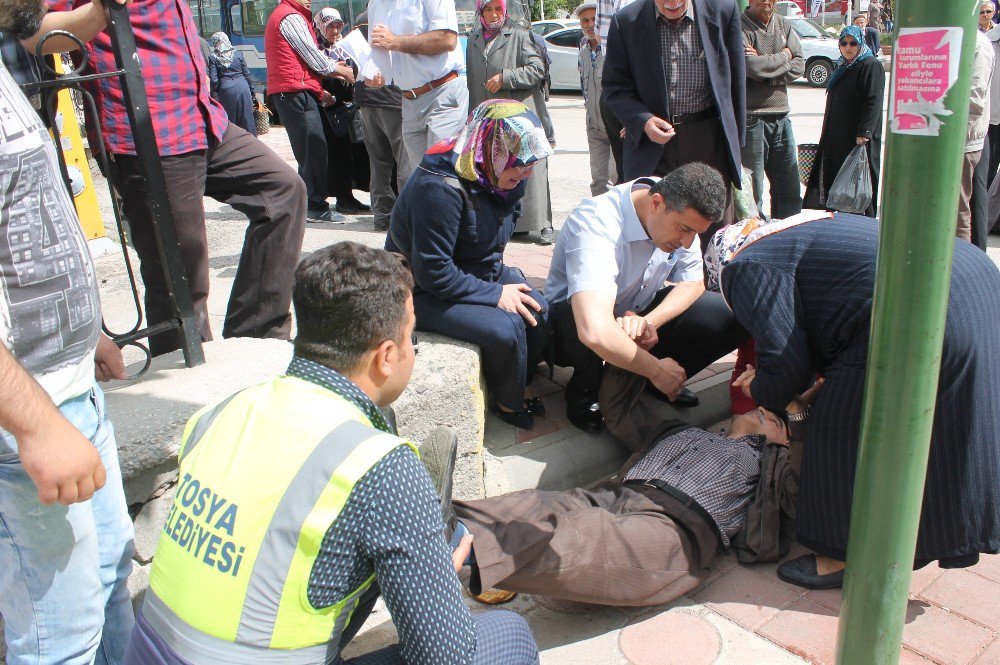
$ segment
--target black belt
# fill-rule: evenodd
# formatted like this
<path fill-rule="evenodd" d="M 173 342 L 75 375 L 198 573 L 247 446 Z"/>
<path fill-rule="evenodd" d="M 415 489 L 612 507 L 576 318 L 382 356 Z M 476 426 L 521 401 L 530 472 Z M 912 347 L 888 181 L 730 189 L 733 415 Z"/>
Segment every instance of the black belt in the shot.
<path fill-rule="evenodd" d="M 712 516 L 693 498 L 682 491 L 660 480 L 654 479 L 649 480 L 630 480 L 623 483 L 624 485 L 643 486 L 653 488 L 671 496 L 696 513 L 713 529 L 719 542 L 720 546 L 724 543 L 721 532 L 718 525 Z"/>
<path fill-rule="evenodd" d="M 671 125 L 676 126 L 695 121 L 717 117 L 717 115 L 715 107 L 711 107 L 698 111 L 690 113 L 676 114 L 666 118 Z"/>
<path fill-rule="evenodd" d="M 756 118 L 763 119 L 781 119 L 787 116 L 788 112 L 782 112 L 780 113 L 752 113 L 748 114 L 748 119 Z"/>

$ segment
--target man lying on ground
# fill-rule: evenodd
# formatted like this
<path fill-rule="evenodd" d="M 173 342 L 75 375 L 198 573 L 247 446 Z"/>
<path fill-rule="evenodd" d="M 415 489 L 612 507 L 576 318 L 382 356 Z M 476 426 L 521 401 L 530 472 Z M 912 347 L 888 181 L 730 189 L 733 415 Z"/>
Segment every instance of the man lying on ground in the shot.
<path fill-rule="evenodd" d="M 652 443 L 635 453 L 615 476 L 591 489 L 577 488 L 561 492 L 527 490 L 471 502 L 455 502 L 456 516 L 474 537 L 473 552 L 460 573 L 474 594 L 491 587 L 591 603 L 628 606 L 656 605 L 670 601 L 697 586 L 701 573 L 720 547 L 727 547 L 744 525 L 748 505 L 754 497 L 761 471 L 761 454 L 767 442 L 788 445 L 789 431 L 783 416 L 762 408 L 733 418 L 727 431 L 717 434 L 676 420 L 665 422 L 648 440 Z M 795 400 L 788 413 L 804 410 L 805 401 Z"/>

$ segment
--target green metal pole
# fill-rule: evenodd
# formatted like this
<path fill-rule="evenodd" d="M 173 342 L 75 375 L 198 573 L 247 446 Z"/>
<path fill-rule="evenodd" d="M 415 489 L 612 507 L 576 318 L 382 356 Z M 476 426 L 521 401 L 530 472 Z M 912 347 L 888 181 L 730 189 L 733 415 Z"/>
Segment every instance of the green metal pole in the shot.
<path fill-rule="evenodd" d="M 970 93 L 971 66 L 977 27 L 976 0 L 903 0 L 896 6 L 895 51 L 901 29 L 912 27 L 959 27 L 963 29 L 960 74 L 944 100 L 952 115 L 943 116 L 939 136 L 903 135 L 889 130 L 884 175 L 885 182 L 861 436 L 847 554 L 847 568 L 838 637 L 837 665 L 884 665 L 898 662 L 922 500 L 940 365 Z"/>

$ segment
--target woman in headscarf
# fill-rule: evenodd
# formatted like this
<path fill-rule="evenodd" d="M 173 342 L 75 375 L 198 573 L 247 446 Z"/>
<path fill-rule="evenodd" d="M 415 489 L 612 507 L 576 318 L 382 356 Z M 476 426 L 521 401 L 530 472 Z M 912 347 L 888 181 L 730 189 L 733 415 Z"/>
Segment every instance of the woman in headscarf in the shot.
<path fill-rule="evenodd" d="M 354 196 L 353 189 L 369 191 L 370 175 L 368 154 L 362 137 L 356 132 L 352 134 L 351 125 L 360 126 L 360 116 L 353 101 L 355 77 L 357 73 L 356 65 L 351 60 L 344 60 L 345 54 L 335 46 L 340 41 L 345 24 L 338 10 L 327 6 L 315 14 L 313 19 L 319 48 L 332 61 L 339 64 L 344 74 L 335 78 L 324 78 L 322 86 L 334 97 L 334 103 L 321 109 L 328 149 L 328 195 L 336 198 L 335 210 L 342 214 L 368 214 L 372 209 Z"/>
<path fill-rule="evenodd" d="M 751 333 L 756 345 L 756 364 L 738 382 L 761 407 L 779 410 L 812 384 L 817 373 L 825 380 L 804 420 L 804 446 L 795 526 L 798 540 L 814 552 L 783 563 L 778 569 L 779 578 L 810 589 L 839 587 L 842 581 L 858 451 L 878 244 L 878 222 L 858 215 L 806 211 L 802 215 L 765 225 L 748 233 L 733 227 L 719 231 L 705 258 L 710 280 L 721 271 L 721 289 L 736 318 Z M 984 253 L 967 243 L 956 243 L 930 452 L 914 564 L 916 568 L 936 560 L 943 569 L 975 565 L 980 554 L 1000 551 L 1000 467 L 996 445 L 1000 437 L 1000 356 L 993 333 L 1000 324 L 1000 271 Z"/>
<path fill-rule="evenodd" d="M 230 121 L 256 136 L 257 132 L 256 123 L 253 116 L 254 98 L 254 87 L 243 54 L 235 50 L 226 34 L 222 32 L 217 32 L 212 35 L 210 43 L 212 49 L 208 64 L 212 95 L 217 98 L 224 108 Z"/>
<path fill-rule="evenodd" d="M 385 249 L 403 254 L 410 262 L 415 282 L 414 299 L 417 330 L 439 333 L 481 346 L 482 366 L 491 396 L 491 408 L 500 418 L 517 427 L 531 429 L 534 416 L 542 413 L 540 400 L 525 400 L 525 392 L 546 344 L 548 305 L 539 293 L 527 285 L 523 272 L 503 263 L 503 251 L 514 230 L 514 209 L 551 150 L 538 117 L 523 104 L 513 100 L 489 100 L 474 109 L 469 123 L 457 136 L 431 146 L 399 195 L 392 213 Z"/>
<path fill-rule="evenodd" d="M 866 45 L 861 28 L 851 24 L 841 31 L 839 43 L 841 54 L 827 87 L 827 98 L 822 132 L 819 144 L 819 153 L 811 173 L 804 201 L 804 207 L 821 209 L 826 207 L 827 194 L 840 169 L 856 145 L 865 145 L 870 165 L 873 197 L 866 214 L 873 217 L 877 214 L 877 201 L 879 181 L 882 128 L 882 115 L 885 81 L 883 65 Z"/>
<path fill-rule="evenodd" d="M 470 109 L 489 99 L 506 98 L 520 101 L 540 119 L 547 114 L 543 89 L 546 65 L 529 32 L 507 16 L 506 0 L 477 0 L 478 24 L 469 36 L 466 54 Z M 518 210 L 515 234 L 538 233 L 542 244 L 551 244 L 555 237 L 553 228 L 546 166 L 543 162 L 536 170 Z"/>

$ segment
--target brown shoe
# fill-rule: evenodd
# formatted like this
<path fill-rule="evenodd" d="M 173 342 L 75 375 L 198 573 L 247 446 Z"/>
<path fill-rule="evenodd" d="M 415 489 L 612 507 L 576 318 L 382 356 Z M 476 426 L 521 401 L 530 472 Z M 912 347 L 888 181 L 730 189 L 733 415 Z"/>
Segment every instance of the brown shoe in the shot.
<path fill-rule="evenodd" d="M 506 603 L 511 601 L 518 595 L 514 592 L 511 592 L 492 588 L 484 591 L 480 594 L 474 597 L 475 600 L 481 603 L 489 605 L 497 605 Z"/>

